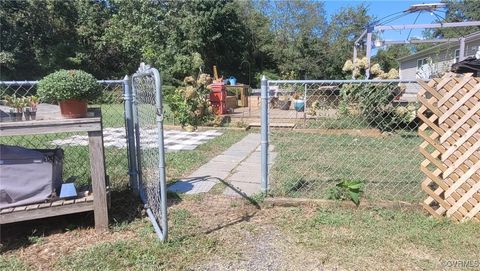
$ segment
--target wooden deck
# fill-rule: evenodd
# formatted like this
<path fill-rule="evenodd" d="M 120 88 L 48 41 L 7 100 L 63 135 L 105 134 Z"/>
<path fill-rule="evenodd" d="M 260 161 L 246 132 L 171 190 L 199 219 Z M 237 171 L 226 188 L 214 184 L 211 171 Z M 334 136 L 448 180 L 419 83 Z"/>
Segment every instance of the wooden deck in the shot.
<path fill-rule="evenodd" d="M 41 203 L 5 208 L 0 210 L 0 224 L 6 224 L 10 223 L 30 220 L 50 217 L 83 212 L 94 210 L 94 196 L 91 194 L 84 194 L 75 199 L 62 199 L 50 202 Z"/>

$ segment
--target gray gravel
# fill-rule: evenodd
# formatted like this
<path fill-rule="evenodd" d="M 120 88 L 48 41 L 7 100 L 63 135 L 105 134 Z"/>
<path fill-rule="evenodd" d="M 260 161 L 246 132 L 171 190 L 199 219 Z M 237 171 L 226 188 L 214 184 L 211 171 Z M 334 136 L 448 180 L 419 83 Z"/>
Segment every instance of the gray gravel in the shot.
<path fill-rule="evenodd" d="M 244 270 L 272 271 L 275 270 L 288 270 L 284 261 L 285 257 L 284 245 L 282 243 L 282 236 L 279 231 L 272 226 L 266 226 L 260 229 L 255 233 L 245 231 L 245 237 L 242 244 L 245 248 L 245 252 L 241 256 L 241 260 L 226 260 L 220 259 L 210 262 L 205 265 L 191 269 L 197 271 Z"/>

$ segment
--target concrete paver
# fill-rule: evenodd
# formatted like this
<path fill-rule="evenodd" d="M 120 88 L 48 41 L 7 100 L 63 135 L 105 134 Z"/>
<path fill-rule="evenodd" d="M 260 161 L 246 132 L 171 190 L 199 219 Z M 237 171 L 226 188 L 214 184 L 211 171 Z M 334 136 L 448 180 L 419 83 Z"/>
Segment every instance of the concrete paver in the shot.
<path fill-rule="evenodd" d="M 199 168 L 188 177 L 180 180 L 169 187 L 169 191 L 191 194 L 204 193 L 210 191 L 214 185 L 218 183 L 222 180 L 230 185 L 225 189 L 224 194 L 234 196 L 250 196 L 261 192 L 261 165 L 260 134 L 249 134 L 240 141 L 236 143 L 219 155 L 210 160 L 209 162 Z M 273 164 L 277 154 L 273 152 L 274 146 L 269 146 L 270 153 L 269 168 Z"/>
<path fill-rule="evenodd" d="M 187 177 L 180 180 L 168 187 L 168 191 L 190 194 L 204 193 L 210 191 L 213 186 L 221 180 L 228 181 L 229 176 L 232 175 L 242 162 L 252 154 L 260 144 L 260 134 L 250 134 L 230 147 L 221 154 L 215 157 Z M 259 171 L 257 175 L 261 175 Z"/>

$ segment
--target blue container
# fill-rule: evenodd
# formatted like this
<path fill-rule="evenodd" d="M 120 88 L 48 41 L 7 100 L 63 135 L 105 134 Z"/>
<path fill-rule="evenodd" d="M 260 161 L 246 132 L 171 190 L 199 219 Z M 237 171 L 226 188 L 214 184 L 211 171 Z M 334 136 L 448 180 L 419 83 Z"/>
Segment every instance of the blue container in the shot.
<path fill-rule="evenodd" d="M 234 77 L 232 76 L 227 79 L 229 81 L 230 85 L 236 85 L 237 81 L 238 80 Z"/>
<path fill-rule="evenodd" d="M 294 109 L 298 112 L 303 112 L 304 110 L 305 104 L 304 100 L 295 100 L 294 103 Z"/>

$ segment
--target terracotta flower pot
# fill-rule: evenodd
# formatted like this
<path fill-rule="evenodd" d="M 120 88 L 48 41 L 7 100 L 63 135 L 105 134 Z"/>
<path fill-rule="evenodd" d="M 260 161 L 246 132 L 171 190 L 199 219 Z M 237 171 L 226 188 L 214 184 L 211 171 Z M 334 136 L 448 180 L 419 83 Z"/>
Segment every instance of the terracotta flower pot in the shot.
<path fill-rule="evenodd" d="M 65 118 L 81 118 L 86 117 L 87 113 L 87 102 L 82 100 L 70 99 L 69 100 L 65 100 L 60 102 L 60 107 L 61 115 Z"/>

